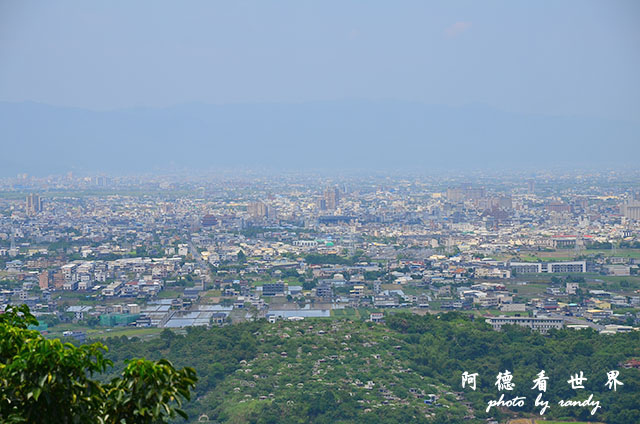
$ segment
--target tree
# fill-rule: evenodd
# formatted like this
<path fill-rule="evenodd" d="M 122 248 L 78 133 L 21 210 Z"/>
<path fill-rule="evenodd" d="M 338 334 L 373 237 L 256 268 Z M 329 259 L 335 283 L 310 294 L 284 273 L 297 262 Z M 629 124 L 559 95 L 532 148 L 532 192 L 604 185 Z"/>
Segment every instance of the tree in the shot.
<path fill-rule="evenodd" d="M 311 290 L 316 287 L 317 283 L 317 281 L 316 279 L 312 279 L 312 280 L 303 282 L 303 290 Z"/>
<path fill-rule="evenodd" d="M 92 328 L 96 327 L 100 323 L 100 319 L 96 316 L 91 316 L 87 318 L 87 325 Z"/>
<path fill-rule="evenodd" d="M 180 409 L 183 399 L 189 400 L 197 379 L 194 370 L 190 368 L 176 369 L 166 359 L 155 362 L 142 359 L 131 359 L 120 376 L 106 383 L 92 377 L 112 366 L 112 362 L 104 357 L 107 347 L 100 343 L 77 346 L 54 339 L 46 339 L 38 331 L 26 329 L 30 325 L 39 324 L 26 305 L 8 307 L 4 314 L 0 314 L 0 421 L 7 423 L 99 423 L 103 424 L 130 423 L 165 423 L 168 419 L 179 415 L 186 418 L 186 414 Z"/>
<path fill-rule="evenodd" d="M 50 315 L 46 315 L 42 316 L 41 321 L 41 323 L 47 324 L 47 326 L 52 327 L 60 323 L 60 320 L 57 315 L 52 314 Z"/>
<path fill-rule="evenodd" d="M 239 250 L 237 254 L 237 262 L 240 263 L 245 263 L 247 259 L 246 256 L 246 254 L 242 251 L 244 250 Z"/>

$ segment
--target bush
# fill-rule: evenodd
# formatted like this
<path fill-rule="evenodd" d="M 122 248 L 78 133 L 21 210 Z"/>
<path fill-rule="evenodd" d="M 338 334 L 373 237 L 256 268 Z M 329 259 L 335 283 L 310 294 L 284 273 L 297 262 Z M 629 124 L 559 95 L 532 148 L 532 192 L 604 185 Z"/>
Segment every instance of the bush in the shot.
<path fill-rule="evenodd" d="M 0 317 L 0 421 L 7 423 L 35 422 L 40 423 L 163 423 L 177 415 L 188 418 L 180 408 L 183 399 L 190 400 L 190 390 L 194 388 L 197 379 L 193 368 L 176 369 L 167 360 L 153 362 L 143 359 L 130 360 L 121 375 L 104 384 L 93 377 L 112 366 L 112 362 L 104 357 L 107 348 L 100 343 L 77 346 L 54 339 L 45 339 L 39 332 L 26 329 L 30 325 L 39 324 L 26 305 L 18 306 L 10 306 Z"/>

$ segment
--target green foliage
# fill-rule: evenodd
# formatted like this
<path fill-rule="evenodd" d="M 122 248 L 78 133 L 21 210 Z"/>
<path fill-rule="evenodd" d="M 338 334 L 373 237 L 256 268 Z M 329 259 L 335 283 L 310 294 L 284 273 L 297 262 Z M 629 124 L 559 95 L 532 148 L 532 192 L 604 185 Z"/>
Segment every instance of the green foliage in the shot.
<path fill-rule="evenodd" d="M 99 317 L 95 316 L 91 316 L 87 318 L 87 325 L 92 328 L 93 328 L 99 325 L 100 321 Z"/>
<path fill-rule="evenodd" d="M 66 251 L 71 247 L 71 243 L 65 240 L 61 240 L 51 243 L 48 247 L 47 251 L 53 252 L 57 250 Z"/>
<path fill-rule="evenodd" d="M 190 399 L 190 390 L 196 383 L 195 370 L 188 368 L 177 370 L 167 361 L 152 362 L 142 359 L 130 361 L 121 376 L 105 384 L 92 377 L 105 371 L 113 363 L 105 357 L 106 347 L 100 343 L 78 346 L 62 342 L 58 339 L 45 339 L 39 332 L 26 329 L 30 325 L 39 325 L 37 321 L 26 306 L 17 307 L 8 307 L 4 314 L 0 315 L 0 421 L 10 423 L 119 423 L 125 422 L 148 423 L 162 423 L 177 414 L 185 416 L 179 408 L 183 399 Z"/>
<path fill-rule="evenodd" d="M 282 278 L 298 278 L 300 275 L 296 269 L 292 268 L 279 268 L 280 273 L 279 277 Z"/>
<path fill-rule="evenodd" d="M 585 247 L 589 250 L 608 250 L 612 249 L 612 243 L 610 242 L 593 242 L 589 244 Z"/>
<path fill-rule="evenodd" d="M 357 321 L 306 320 L 300 323 L 284 321 L 271 325 L 264 322 L 255 322 L 214 329 L 189 328 L 185 337 L 168 331 L 158 339 L 142 343 L 121 338 L 109 340 L 110 354 L 124 357 L 144 351 L 148 353 L 155 352 L 178 362 L 182 360 L 193 364 L 199 375 L 203 376 L 196 389 L 198 400 L 184 407 L 194 417 L 204 414 L 214 422 L 271 423 L 316 423 L 357 422 L 368 423 L 427 422 L 423 412 L 434 409 L 409 393 L 410 388 L 436 382 L 406 371 L 411 365 L 404 356 L 404 352 L 393 347 L 404 342 L 385 326 Z M 464 407 L 453 405 L 441 416 L 454 416 L 461 419 L 464 415 Z M 390 389 L 389 395 L 398 397 L 388 405 L 379 390 L 382 386 Z M 372 389 L 356 385 L 356 382 L 376 381 Z M 408 405 L 400 404 L 407 399 Z"/>
<path fill-rule="evenodd" d="M 184 408 L 194 420 L 202 414 L 219 423 L 482 423 L 491 417 L 485 412 L 487 400 L 500 397 L 494 385 L 497 373 L 508 368 L 514 375 L 517 395 L 527 396 L 526 407 L 513 411 L 519 414 L 537 414 L 532 405 L 537 393 L 531 390 L 533 377 L 543 368 L 551 379 L 545 397 L 552 405 L 545 415 L 546 419 L 589 420 L 616 424 L 640 422 L 640 374 L 638 370 L 621 368 L 620 364 L 631 358 L 640 356 L 640 336 L 638 332 L 606 336 L 590 330 L 572 330 L 554 331 L 545 336 L 519 327 L 505 327 L 503 332 L 495 332 L 484 321 L 462 313 L 453 312 L 434 316 L 399 313 L 385 315 L 386 325 L 347 320 L 310 319 L 299 322 L 280 321 L 274 324 L 258 321 L 217 328 L 188 328 L 184 336 L 166 329 L 158 338 L 142 342 L 122 337 L 108 339 L 108 358 L 114 361 L 114 373 L 124 368 L 126 358 L 142 356 L 153 358 L 166 357 L 177 365 L 194 367 L 200 378 L 195 389 L 196 401 L 184 404 Z M 601 401 L 602 409 L 593 417 L 584 415 L 584 409 L 557 408 L 558 399 L 573 399 L 582 394 L 571 390 L 566 382 L 570 374 L 580 371 L 588 377 L 585 393 L 591 393 Z M 479 372 L 478 391 L 462 390 L 460 384 L 462 371 Z M 624 385 L 613 393 L 604 386 L 606 371 L 618 369 Z M 415 394 L 415 389 L 439 395 L 436 404 L 428 405 Z M 490 414 L 492 419 L 505 420 L 506 412 L 495 409 Z M 372 388 L 363 387 L 369 380 L 375 384 Z"/>
<path fill-rule="evenodd" d="M 313 279 L 309 281 L 304 281 L 302 286 L 304 290 L 311 290 L 317 286 L 317 280 L 315 279 Z"/>
<path fill-rule="evenodd" d="M 371 281 L 377 280 L 383 277 L 386 273 L 387 272 L 381 271 L 365 271 L 363 275 L 366 281 Z"/>
<path fill-rule="evenodd" d="M 488 397 L 496 398 L 495 379 L 498 373 L 507 369 L 513 372 L 518 395 L 526 396 L 528 400 L 535 399 L 538 393 L 530 388 L 537 372 L 545 370 L 550 379 L 548 389 L 544 396 L 553 406 L 559 399 L 572 399 L 581 393 L 575 393 L 566 382 L 571 374 L 583 371 L 590 379 L 585 386 L 587 395 L 592 392 L 601 402 L 602 408 L 594 418 L 609 423 L 640 422 L 640 373 L 632 369 L 621 369 L 621 363 L 639 354 L 640 334 L 636 332 L 611 336 L 601 335 L 592 330 L 553 330 L 546 336 L 521 327 L 505 326 L 503 332 L 493 332 L 484 322 L 474 321 L 460 313 L 449 313 L 436 316 L 417 317 L 407 314 L 396 314 L 386 319 L 388 325 L 395 330 L 405 334 L 416 370 L 424 374 L 448 383 L 453 387 L 459 387 L 462 371 L 481 373 L 477 391 L 464 393 L 474 404 L 480 418 L 485 416 L 482 411 Z M 552 418 L 585 419 L 585 409 L 565 409 L 552 407 L 544 416 Z M 618 370 L 625 389 L 615 392 L 605 389 L 606 373 L 611 370 Z M 533 412 L 533 402 L 528 402 L 520 411 Z"/>
<path fill-rule="evenodd" d="M 334 264 L 347 265 L 353 265 L 359 258 L 354 257 L 352 258 L 341 256 L 334 254 L 323 254 L 309 253 L 304 258 L 306 263 L 310 265 Z"/>
<path fill-rule="evenodd" d="M 105 423 L 154 423 L 162 421 L 164 417 L 174 417 L 176 413 L 186 419 L 189 418 L 185 412 L 172 406 L 172 402 L 176 402 L 179 408 L 182 404 L 182 399 L 190 400 L 190 389 L 195 385 L 196 379 L 195 371 L 191 368 L 176 370 L 170 362 L 165 359 L 153 362 L 142 359 L 135 359 L 128 362 L 120 378 L 113 379 L 108 387 L 104 409 Z"/>
<path fill-rule="evenodd" d="M 237 259 L 238 263 L 245 263 L 247 260 L 246 254 L 242 251 L 244 250 L 239 250 L 237 254 Z"/>

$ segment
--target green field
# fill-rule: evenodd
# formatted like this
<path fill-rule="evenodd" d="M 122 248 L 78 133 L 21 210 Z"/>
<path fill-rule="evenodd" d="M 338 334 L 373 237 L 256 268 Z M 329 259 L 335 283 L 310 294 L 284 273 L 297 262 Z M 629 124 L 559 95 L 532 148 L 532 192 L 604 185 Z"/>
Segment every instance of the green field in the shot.
<path fill-rule="evenodd" d="M 126 327 L 105 328 L 103 327 L 91 328 L 81 324 L 65 323 L 48 328 L 47 338 L 62 338 L 64 331 L 85 331 L 88 339 L 103 339 L 109 337 L 118 337 L 125 336 L 129 338 L 136 337 L 146 339 L 156 336 L 164 329 L 160 328 L 148 328 Z"/>
<path fill-rule="evenodd" d="M 572 421 L 544 421 L 536 420 L 536 424 L 602 424 L 598 422 L 586 422 L 580 421 L 582 422 Z"/>
<path fill-rule="evenodd" d="M 87 339 L 102 339 L 108 337 L 118 337 L 125 336 L 129 338 L 136 337 L 143 339 L 147 339 L 158 335 L 164 330 L 161 328 L 134 328 L 125 327 L 121 328 L 117 328 L 98 330 L 89 330 L 87 333 Z"/>
<path fill-rule="evenodd" d="M 62 333 L 65 331 L 83 331 L 87 332 L 91 329 L 85 325 L 69 323 L 59 324 L 48 328 L 46 337 L 51 338 L 58 338 L 62 337 Z"/>
<path fill-rule="evenodd" d="M 640 258 L 640 249 L 616 249 L 615 252 L 612 250 L 586 250 L 582 253 L 586 255 L 595 254 L 601 254 L 605 256 L 623 257 L 634 258 Z"/>
<path fill-rule="evenodd" d="M 182 290 L 170 289 L 166 290 L 163 290 L 159 292 L 157 297 L 161 299 L 178 298 L 183 292 Z"/>
<path fill-rule="evenodd" d="M 541 261 L 545 262 L 552 261 L 566 261 L 573 260 L 579 257 L 602 255 L 608 257 L 613 257 L 640 258 L 640 249 L 615 249 L 615 251 L 611 249 L 601 249 L 595 250 L 585 249 L 578 251 L 571 249 L 561 249 L 559 250 L 551 251 L 529 252 L 531 251 L 523 252 L 517 256 L 508 254 L 502 255 L 496 255 L 495 259 L 500 260 L 515 260 L 529 262 L 534 262 Z"/>
<path fill-rule="evenodd" d="M 354 319 L 358 317 L 357 309 L 353 308 L 345 308 L 343 309 L 332 309 L 331 311 L 331 315 L 332 317 L 343 318 L 350 318 Z"/>

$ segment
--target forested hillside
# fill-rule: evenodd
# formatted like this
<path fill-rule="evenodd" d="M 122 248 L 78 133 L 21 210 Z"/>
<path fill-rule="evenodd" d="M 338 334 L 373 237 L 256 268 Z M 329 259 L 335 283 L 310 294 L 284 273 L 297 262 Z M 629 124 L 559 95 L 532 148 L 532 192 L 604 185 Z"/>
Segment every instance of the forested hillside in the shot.
<path fill-rule="evenodd" d="M 640 357 L 640 333 L 603 336 L 590 330 L 553 332 L 546 336 L 517 327 L 498 333 L 483 322 L 454 312 L 437 316 L 395 315 L 388 318 L 386 324 L 331 320 L 284 321 L 273 324 L 258 322 L 211 329 L 189 328 L 186 335 L 178 335 L 166 329 L 159 338 L 145 342 L 120 338 L 106 340 L 117 372 L 125 359 L 133 357 L 168 358 L 177 366 L 193 366 L 199 378 L 194 401 L 185 408 L 193 422 L 207 418 L 212 422 L 231 423 L 315 423 L 482 422 L 489 416 L 499 419 L 528 416 L 539 411 L 533 404 L 539 391 L 531 389 L 533 380 L 542 369 L 549 378 L 547 392 L 543 394 L 550 406 L 543 417 L 576 419 L 614 423 L 640 423 L 640 370 L 623 368 L 621 364 L 631 358 Z M 526 396 L 524 407 L 485 412 L 488 400 L 498 399 L 501 393 L 507 398 Z M 557 400 L 585 400 L 591 393 L 602 405 L 593 417 L 588 407 L 559 408 Z M 497 374 L 506 370 L 514 374 L 515 390 L 500 393 L 495 385 Z M 619 380 L 625 384 L 614 392 L 605 386 L 609 370 L 620 370 Z M 479 374 L 476 391 L 460 386 L 463 371 Z M 587 379 L 583 389 L 573 390 L 567 382 L 570 376 L 581 371 Z"/>

